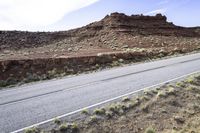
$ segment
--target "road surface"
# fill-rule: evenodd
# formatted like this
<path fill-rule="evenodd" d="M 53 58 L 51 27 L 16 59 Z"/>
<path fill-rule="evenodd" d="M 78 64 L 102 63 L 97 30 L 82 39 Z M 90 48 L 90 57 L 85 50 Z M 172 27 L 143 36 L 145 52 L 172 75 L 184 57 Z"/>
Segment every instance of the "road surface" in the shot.
<path fill-rule="evenodd" d="M 0 132 L 3 133 L 11 132 L 55 117 L 101 102 L 136 90 L 150 86 L 175 78 L 200 70 L 200 54 L 192 54 L 194 55 L 189 55 L 151 62 L 111 69 L 89 74 L 84 74 L 79 76 L 69 77 L 41 82 L 38 82 L 8 89 L 0 90 Z"/>

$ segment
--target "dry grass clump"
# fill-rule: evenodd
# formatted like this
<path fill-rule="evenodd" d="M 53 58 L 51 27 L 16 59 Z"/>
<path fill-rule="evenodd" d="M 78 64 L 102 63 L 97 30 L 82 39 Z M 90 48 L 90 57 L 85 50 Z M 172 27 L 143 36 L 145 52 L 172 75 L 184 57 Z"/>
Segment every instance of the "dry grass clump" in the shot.
<path fill-rule="evenodd" d="M 167 88 L 167 93 L 170 95 L 175 95 L 176 90 L 175 89 L 174 87 L 171 87 Z"/>
<path fill-rule="evenodd" d="M 60 131 L 63 132 L 67 131 L 68 127 L 66 123 L 64 123 L 60 125 L 59 128 Z"/>
<path fill-rule="evenodd" d="M 177 81 L 176 86 L 182 88 L 186 87 L 185 83 L 183 82 L 178 82 Z"/>
<path fill-rule="evenodd" d="M 78 125 L 75 123 L 64 123 L 59 126 L 59 131 L 64 132 L 77 132 L 79 129 Z"/>
<path fill-rule="evenodd" d="M 105 114 L 107 118 L 112 118 L 114 115 L 112 111 L 106 111 L 106 112 Z"/>
<path fill-rule="evenodd" d="M 121 104 L 113 104 L 109 106 L 109 110 L 113 112 L 114 113 L 119 113 L 119 112 L 121 108 Z"/>
<path fill-rule="evenodd" d="M 98 117 L 95 115 L 91 116 L 90 117 L 90 123 L 93 123 L 98 121 Z"/>
<path fill-rule="evenodd" d="M 167 93 L 163 90 L 162 90 L 158 92 L 156 96 L 158 97 L 156 98 L 162 98 L 167 96 Z"/>
<path fill-rule="evenodd" d="M 85 109 L 80 112 L 83 114 L 84 114 L 88 115 L 89 113 L 88 109 Z"/>
<path fill-rule="evenodd" d="M 157 94 L 159 90 L 155 89 L 153 89 L 150 91 L 154 94 Z"/>
<path fill-rule="evenodd" d="M 94 114 L 99 115 L 104 115 L 106 111 L 105 108 L 99 108 L 101 109 L 96 109 L 94 110 Z"/>
<path fill-rule="evenodd" d="M 61 125 L 61 120 L 57 118 L 55 118 L 54 121 L 54 123 L 59 125 L 60 123 Z"/>
<path fill-rule="evenodd" d="M 40 133 L 39 129 L 35 127 L 31 127 L 33 128 L 29 128 L 25 130 L 25 133 Z"/>
<path fill-rule="evenodd" d="M 126 102 L 130 101 L 130 98 L 128 97 L 124 97 L 122 100 L 122 102 Z"/>
<path fill-rule="evenodd" d="M 199 86 L 200 84 L 200 75 L 193 75 L 195 76 L 191 76 L 186 79 L 185 82 L 190 84 Z"/>
<path fill-rule="evenodd" d="M 145 95 L 143 96 L 141 96 L 140 99 L 142 101 L 146 101 L 150 100 L 150 97 Z"/>

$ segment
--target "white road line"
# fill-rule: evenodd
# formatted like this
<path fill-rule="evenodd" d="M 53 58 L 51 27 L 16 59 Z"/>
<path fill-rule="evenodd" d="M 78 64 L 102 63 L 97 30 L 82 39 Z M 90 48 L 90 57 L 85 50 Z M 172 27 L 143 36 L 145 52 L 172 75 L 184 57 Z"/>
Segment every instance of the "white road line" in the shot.
<path fill-rule="evenodd" d="M 34 124 L 30 126 L 28 126 L 24 128 L 11 132 L 12 133 L 16 133 L 21 132 L 29 128 L 36 127 L 38 126 L 52 121 L 56 118 L 59 118 L 57 119 L 61 118 L 75 114 L 80 112 L 85 109 L 89 109 L 103 104 L 119 99 L 123 97 L 131 95 L 138 92 L 143 91 L 143 90 L 152 88 L 158 86 L 174 81 L 188 76 L 191 75 L 198 73 L 200 73 L 200 71 L 196 71 L 194 72 L 180 76 L 176 78 L 157 84 L 147 87 L 131 92 L 115 97 L 101 102 L 85 107 L 66 114 L 55 117 L 48 120 L 46 120 L 42 122 Z"/>

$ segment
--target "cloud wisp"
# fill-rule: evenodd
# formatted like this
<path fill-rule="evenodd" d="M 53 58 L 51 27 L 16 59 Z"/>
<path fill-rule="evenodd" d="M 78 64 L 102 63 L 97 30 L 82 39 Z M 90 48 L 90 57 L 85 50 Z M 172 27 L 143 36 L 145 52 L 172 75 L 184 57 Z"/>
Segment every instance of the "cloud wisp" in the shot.
<path fill-rule="evenodd" d="M 72 0 L 74 1 L 66 0 L 0 0 L 0 30 L 4 30 L 4 29 L 8 30 L 19 29 L 26 29 L 29 27 L 33 28 L 37 27 L 50 25 L 60 20 L 66 14 L 74 11 L 92 4 L 98 1 L 99 0 Z"/>
<path fill-rule="evenodd" d="M 163 9 L 157 9 L 146 13 L 143 15 L 154 15 L 160 13 L 162 14 L 166 12 L 168 10 L 165 8 L 161 8 Z"/>

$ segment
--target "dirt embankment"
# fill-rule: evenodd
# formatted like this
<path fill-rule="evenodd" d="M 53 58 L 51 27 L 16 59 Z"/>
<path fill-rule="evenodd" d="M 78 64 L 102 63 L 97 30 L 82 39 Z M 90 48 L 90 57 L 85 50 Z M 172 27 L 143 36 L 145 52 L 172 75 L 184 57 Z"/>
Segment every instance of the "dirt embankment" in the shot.
<path fill-rule="evenodd" d="M 0 61 L 0 72 L 1 74 L 0 79 L 1 83 L 0 86 L 5 86 L 15 84 L 21 81 L 26 82 L 28 82 L 40 80 L 47 79 L 73 74 L 100 69 L 107 67 L 110 67 L 117 66 L 123 63 L 127 63 L 133 61 L 138 61 L 152 58 L 158 56 L 164 56 L 167 53 L 164 53 L 160 55 L 160 53 L 155 53 L 157 54 L 150 52 L 149 53 L 143 52 L 121 52 L 117 53 L 113 53 L 101 54 L 90 56 L 74 57 L 66 58 L 68 57 L 58 58 L 54 58 L 34 59 L 16 60 L 12 60 Z"/>
<path fill-rule="evenodd" d="M 85 72 L 93 71 L 118 66 L 125 64 L 154 59 L 160 58 L 177 54 L 184 53 L 192 52 L 194 50 L 188 49 L 187 50 L 183 49 L 164 50 L 156 51 L 158 50 L 135 49 L 129 50 L 122 52 L 117 52 L 99 53 L 94 55 L 77 57 L 70 57 L 62 56 L 58 58 L 42 58 L 34 59 L 6 60 L 0 61 L 0 74 L 1 72 L 0 81 L 0 87 L 5 87 L 10 85 L 21 84 L 36 81 L 49 79 L 66 76 L 66 75 L 79 74 Z"/>
<path fill-rule="evenodd" d="M 30 131 L 34 131 L 34 133 L 41 132 L 41 131 L 59 133 L 106 133 L 110 132 L 117 133 L 199 133 L 200 129 L 200 74 L 195 74 L 197 75 L 190 76 L 183 80 L 175 83 L 167 84 L 158 88 L 149 90 L 145 90 L 138 95 L 123 98 L 119 101 L 106 106 L 91 110 L 83 110 L 81 113 L 85 119 L 79 119 L 75 121 L 69 121 L 57 119 L 54 120 L 54 124 L 46 126 L 41 129 L 38 127 L 27 129 L 26 132 Z"/>

